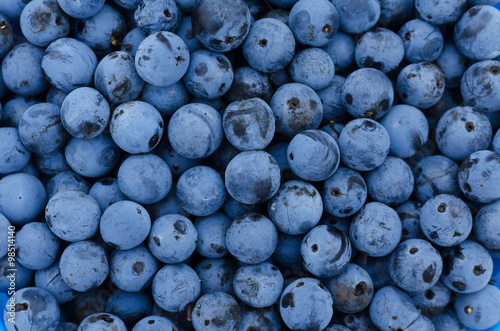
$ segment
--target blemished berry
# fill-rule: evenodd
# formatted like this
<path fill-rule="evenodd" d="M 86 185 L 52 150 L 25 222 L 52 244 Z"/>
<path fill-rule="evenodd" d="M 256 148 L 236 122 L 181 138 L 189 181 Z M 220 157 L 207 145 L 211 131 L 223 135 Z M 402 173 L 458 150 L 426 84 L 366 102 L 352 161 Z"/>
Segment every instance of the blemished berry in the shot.
<path fill-rule="evenodd" d="M 0 329 L 63 331 L 253 331 L 290 330 L 327 331 L 364 330 L 415 331 L 487 329 L 500 326 L 500 287 L 497 273 L 500 263 L 500 5 L 493 0 L 0 0 L 0 297 L 5 306 Z"/>

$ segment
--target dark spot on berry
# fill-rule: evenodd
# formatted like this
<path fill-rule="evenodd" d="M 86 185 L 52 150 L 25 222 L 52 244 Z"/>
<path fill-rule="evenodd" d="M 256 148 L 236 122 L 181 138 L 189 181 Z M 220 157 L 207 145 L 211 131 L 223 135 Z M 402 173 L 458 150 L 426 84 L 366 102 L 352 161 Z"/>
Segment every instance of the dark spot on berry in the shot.
<path fill-rule="evenodd" d="M 411 253 L 409 254 L 416 254 L 418 252 L 418 248 L 414 248 L 416 247 L 412 248 L 411 248 L 409 252 Z"/>
<path fill-rule="evenodd" d="M 432 290 L 428 289 L 430 290 L 426 290 L 425 293 L 425 297 L 430 300 L 432 300 L 434 298 L 435 294 Z"/>

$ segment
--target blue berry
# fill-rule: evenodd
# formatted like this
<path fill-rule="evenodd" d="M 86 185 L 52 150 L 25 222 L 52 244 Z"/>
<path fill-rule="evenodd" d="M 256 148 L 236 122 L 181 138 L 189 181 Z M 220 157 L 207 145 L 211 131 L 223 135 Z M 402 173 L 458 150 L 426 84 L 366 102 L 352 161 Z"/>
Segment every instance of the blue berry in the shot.
<path fill-rule="evenodd" d="M 0 60 L 4 57 L 14 45 L 14 35 L 11 24 L 8 18 L 3 14 L 5 13 L 0 7 L 0 24 L 1 28 L 0 37 Z M 0 97 L 2 97 L 4 93 L 0 92 Z M 1 92 L 5 87 L 4 85 L 0 90 Z M 3 85 L 3 81 L 1 84 L 0 85 Z M 1 77 L 1 71 L 0 74 Z"/>
<path fill-rule="evenodd" d="M 121 290 L 116 290 L 109 297 L 106 307 L 106 312 L 112 314 L 120 319 L 128 326 L 133 325 L 143 318 L 147 316 L 151 313 L 153 302 L 150 294 L 146 292 L 129 292 Z"/>
<path fill-rule="evenodd" d="M 392 253 L 390 258 L 389 269 L 391 277 L 398 286 L 406 291 L 415 292 L 426 291 L 436 284 L 440 277 L 443 269 L 443 261 L 438 251 L 428 242 L 422 239 L 408 239 L 400 244 Z"/>
<path fill-rule="evenodd" d="M 472 153 L 481 150 L 487 149 L 491 142 L 492 138 L 492 130 L 490 122 L 486 116 L 480 111 L 475 108 L 467 106 L 459 106 L 452 108 L 442 115 L 436 126 L 436 142 L 439 149 L 444 155 L 456 161 L 462 161 Z"/>
<path fill-rule="evenodd" d="M 409 296 L 400 290 L 392 286 L 386 286 L 375 292 L 374 296 L 369 308 L 369 314 L 372 321 L 376 327 L 383 330 L 405 329 L 417 320 L 420 315 L 420 311 L 415 306 L 413 302 Z"/>
<path fill-rule="evenodd" d="M 367 189 L 365 181 L 359 173 L 351 169 L 343 167 L 339 167 L 333 175 L 325 180 L 324 185 L 324 190 L 322 195 L 325 211 L 334 216 L 343 218 L 353 215 L 359 211 L 365 203 L 367 195 Z"/>
<path fill-rule="evenodd" d="M 48 1 L 38 0 L 30 1 L 23 10 L 20 17 L 20 27 L 25 38 L 33 45 L 41 47 L 45 47 L 55 40 L 61 38 L 66 37 L 70 31 L 70 26 L 69 19 L 61 9 L 58 4 L 58 0 L 50 0 Z"/>
<path fill-rule="evenodd" d="M 147 37 L 140 43 L 135 56 L 135 63 L 136 69 L 140 77 L 146 82 L 152 85 L 159 86 L 168 86 L 174 84 L 182 78 L 188 69 L 190 58 L 189 50 L 184 42 L 180 37 L 173 33 L 164 31 L 160 31 L 152 34 Z"/>
<path fill-rule="evenodd" d="M 121 13 L 116 9 L 108 4 L 104 4 L 100 11 L 96 14 L 90 17 L 82 19 L 76 19 L 73 21 L 74 35 L 73 33 L 74 38 L 86 44 L 100 57 L 110 53 L 116 43 L 122 39 L 126 33 L 126 24 L 125 19 Z"/>
<path fill-rule="evenodd" d="M 414 177 L 410 167 L 402 159 L 388 155 L 379 167 L 369 172 L 365 176 L 368 194 L 375 200 L 389 205 L 393 205 L 401 203 L 409 199 L 413 191 L 414 185 Z"/>
<path fill-rule="evenodd" d="M 391 139 L 390 152 L 395 156 L 402 158 L 407 158 L 413 156 L 422 149 L 428 138 L 429 132 L 429 126 L 426 117 L 419 109 L 412 106 L 402 104 L 393 106 L 387 114 L 381 119 L 380 123 L 387 131 Z"/>
<path fill-rule="evenodd" d="M 339 274 L 329 279 L 326 284 L 332 295 L 334 309 L 347 314 L 357 313 L 368 307 L 372 299 L 374 291 L 374 288 L 372 280 L 370 276 L 366 271 L 356 264 L 348 263 L 345 269 Z"/>
<path fill-rule="evenodd" d="M 355 50 L 355 58 L 357 65 L 361 68 L 372 68 L 377 69 L 385 73 L 387 73 L 395 69 L 400 63 L 402 61 L 405 54 L 405 50 L 403 42 L 399 36 L 391 30 L 384 28 L 374 28 L 363 35 L 357 42 Z"/>
<path fill-rule="evenodd" d="M 121 319 L 114 315 L 107 313 L 96 313 L 88 316 L 81 322 L 78 328 L 81 330 L 90 331 L 109 331 L 113 330 L 120 331 L 126 331 L 127 329 L 125 323 Z"/>
<path fill-rule="evenodd" d="M 320 130 L 305 130 L 296 135 L 290 142 L 287 149 L 288 159 L 288 163 L 291 169 L 295 174 L 303 179 L 311 181 L 321 181 L 331 176 L 336 171 L 340 161 L 340 152 L 336 141 L 328 134 Z"/>
<path fill-rule="evenodd" d="M 22 96 L 34 96 L 47 90 L 50 85 L 44 76 L 49 73 L 43 67 L 44 50 L 27 42 L 15 45 L 5 56 L 2 62 L 2 67 L 1 72 L 4 85 L 11 91 Z"/>
<path fill-rule="evenodd" d="M 497 220 L 500 213 L 500 201 L 498 200 L 491 203 L 483 205 L 479 210 L 474 220 L 473 229 L 476 241 L 483 245 L 486 249 L 497 252 L 500 248 L 500 242 L 498 239 L 498 234 L 500 233 L 500 229 Z"/>
<path fill-rule="evenodd" d="M 167 330 L 171 329 L 173 331 L 177 331 L 176 325 L 171 321 L 165 317 L 152 315 L 152 316 L 145 317 L 135 324 L 132 331 L 148 331 L 163 330 Z"/>
<path fill-rule="evenodd" d="M 268 104 L 261 99 L 256 98 L 233 102 L 227 106 L 222 119 L 222 123 L 225 135 L 229 142 L 238 149 L 243 151 L 248 150 L 257 150 L 266 148 L 273 138 L 275 130 L 275 121 L 274 114 Z"/>
<path fill-rule="evenodd" d="M 90 47 L 82 42 L 71 38 L 62 38 L 53 42 L 45 49 L 45 53 L 41 61 L 41 65 L 42 69 L 50 83 L 55 87 L 65 92 L 69 92 L 79 87 L 90 86 L 97 64 L 97 57 Z M 61 57 L 66 60 L 61 61 Z"/>
<path fill-rule="evenodd" d="M 436 284 L 429 289 L 425 291 L 415 292 L 409 294 L 414 302 L 417 308 L 420 309 L 423 314 L 430 315 L 436 315 L 440 314 L 444 312 L 451 298 L 451 291 L 442 281 L 438 281 Z"/>
<path fill-rule="evenodd" d="M 75 242 L 89 239 L 97 232 L 101 215 L 100 207 L 94 198 L 82 192 L 74 191 L 66 191 L 55 194 L 48 202 L 45 209 L 45 219 L 51 231 L 58 237 L 66 241 Z"/>
<path fill-rule="evenodd" d="M 266 73 L 276 72 L 287 67 L 292 60 L 294 55 L 296 42 L 292 32 L 287 25 L 273 18 L 264 18 L 253 23 L 247 37 L 244 42 L 242 48 L 243 54 L 249 65 L 256 70 Z"/>
<path fill-rule="evenodd" d="M 117 201 L 126 200 L 126 198 L 121 191 L 119 187 L 117 179 L 110 177 L 106 177 L 108 178 L 103 178 L 94 183 L 90 189 L 88 194 L 96 200 L 99 206 L 102 214 L 102 212 L 109 206 Z"/>
<path fill-rule="evenodd" d="M 470 154 L 462 163 L 459 170 L 458 177 L 459 186 L 467 198 L 473 201 L 478 201 L 482 203 L 490 203 L 500 198 L 500 192 L 497 188 L 499 187 L 500 183 L 500 155 L 490 151 L 482 150 Z"/>
<path fill-rule="evenodd" d="M 265 262 L 259 264 L 239 267 L 235 274 L 233 283 L 235 294 L 241 301 L 250 306 L 256 308 L 261 308 L 270 306 L 277 302 L 281 295 L 283 288 L 283 276 L 277 267 L 269 263 Z"/>
<path fill-rule="evenodd" d="M 458 165 L 452 160 L 442 155 L 434 155 L 425 157 L 414 166 L 413 171 L 416 186 L 414 192 L 416 197 L 420 202 L 424 203 L 431 198 L 440 194 L 447 194 L 459 197 L 461 193 L 458 183 L 458 179 L 457 177 L 459 169 Z"/>
<path fill-rule="evenodd" d="M 365 32 L 373 27 L 377 22 L 380 16 L 381 10 L 379 2 L 374 0 L 333 0 L 332 2 L 338 11 L 340 18 L 340 29 L 347 33 L 354 34 Z"/>
<path fill-rule="evenodd" d="M 460 88 L 462 96 L 466 105 L 476 108 L 485 112 L 491 112 L 498 111 L 500 108 L 498 105 L 500 98 L 500 93 L 497 91 L 500 81 L 497 76 L 500 72 L 500 62 L 495 60 L 487 60 L 483 61 L 480 61 L 473 64 L 465 70 L 461 80 Z"/>
<path fill-rule="evenodd" d="M 0 155 L 2 155 L 0 161 L 0 174 L 6 174 L 19 171 L 28 164 L 31 156 L 31 151 L 26 148 L 21 141 L 17 128 L 3 127 L 0 130 Z"/>
<path fill-rule="evenodd" d="M 177 183 L 177 197 L 182 208 L 190 214 L 198 216 L 207 216 L 212 214 L 221 208 L 224 203 L 226 196 L 226 192 L 222 177 L 212 168 L 205 166 L 195 166 L 185 171 L 180 177 Z"/>
<path fill-rule="evenodd" d="M 303 239 L 301 247 L 301 251 L 304 267 L 315 276 L 320 277 L 332 277 L 338 275 L 347 265 L 352 255 L 351 244 L 348 235 L 337 228 L 326 225 L 318 225 L 311 230 Z"/>
<path fill-rule="evenodd" d="M 59 270 L 59 262 L 55 262 L 55 263 L 48 267 L 44 269 L 37 270 L 35 274 L 35 283 L 36 287 L 43 289 L 47 291 L 52 294 L 59 304 L 66 303 L 70 301 L 76 297 L 79 293 L 68 286 L 63 280 Z"/>
<path fill-rule="evenodd" d="M 332 82 L 335 72 L 335 68 L 334 63 L 330 56 L 323 49 L 314 47 L 297 52 L 294 57 L 288 68 L 291 77 L 293 81 L 304 84 L 316 90 L 322 89 L 328 86 Z"/>
<path fill-rule="evenodd" d="M 59 306 L 54 296 L 44 289 L 33 287 L 25 287 L 20 289 L 12 296 L 13 300 L 6 303 L 8 304 L 14 304 L 15 318 L 13 319 L 14 323 L 8 319 L 12 317 L 9 315 L 10 307 L 6 306 L 4 310 L 3 320 L 8 331 L 21 330 L 28 330 L 32 329 L 41 330 L 54 331 L 58 330 L 58 326 L 60 321 L 60 311 Z"/>
<path fill-rule="evenodd" d="M 342 97 L 343 103 L 349 113 L 355 118 L 364 117 L 374 119 L 378 119 L 385 115 L 392 106 L 394 98 L 394 91 L 393 86 L 390 80 L 382 71 L 371 68 L 362 68 L 353 72 L 347 77 L 342 89 Z"/>
<path fill-rule="evenodd" d="M 32 175 L 23 173 L 15 173 L 6 176 L 0 179 L 0 212 L 10 221 L 12 225 L 20 226 L 37 219 L 42 213 L 47 200 L 46 191 L 41 181 Z"/>
<path fill-rule="evenodd" d="M 197 97 L 209 100 L 220 97 L 228 91 L 233 81 L 234 75 L 233 69 L 230 61 L 224 54 L 212 52 L 204 49 L 192 53 L 190 62 L 186 73 L 183 78 L 185 84 L 190 93 Z"/>
<path fill-rule="evenodd" d="M 33 270 L 38 270 L 46 268 L 56 261 L 57 255 L 59 251 L 60 243 L 58 238 L 53 234 L 45 223 L 37 222 L 31 222 L 23 226 L 21 230 L 17 232 L 15 245 L 16 247 L 16 259 L 24 266 Z"/>
<path fill-rule="evenodd" d="M 68 15 L 74 18 L 87 18 L 92 16 L 98 13 L 102 8 L 106 0 L 85 0 L 76 2 L 69 0 L 57 0 L 58 3 L 62 10 Z"/>
<path fill-rule="evenodd" d="M 323 119 L 328 121 L 332 121 L 341 123 L 345 123 L 349 117 L 346 108 L 343 103 L 342 99 L 341 92 L 342 87 L 345 82 L 345 78 L 339 75 L 335 75 L 331 83 L 324 88 L 316 91 L 322 102 L 323 106 Z"/>
<path fill-rule="evenodd" d="M 500 290 L 495 285 L 486 285 L 483 289 L 477 292 L 468 294 L 463 294 L 458 296 L 454 303 L 457 318 L 464 326 L 475 329 L 486 329 L 492 327 L 500 321 L 500 312 L 497 308 L 500 303 Z"/>
<path fill-rule="evenodd" d="M 226 103 L 231 103 L 237 101 L 243 101 L 248 99 L 257 98 L 261 99 L 267 103 L 269 103 L 274 92 L 274 90 L 269 81 L 269 78 L 267 74 L 260 72 L 248 66 L 238 68 L 234 72 L 234 77 L 233 82 L 228 92 L 224 95 Z"/>
<path fill-rule="evenodd" d="M 467 240 L 455 246 L 443 249 L 441 252 L 443 259 L 443 273 L 441 278 L 444 283 L 452 290 L 459 293 L 471 293 L 478 292 L 486 286 L 490 280 L 493 270 L 493 261 L 489 252 L 482 246 L 476 242 Z"/>
<path fill-rule="evenodd" d="M 233 279 L 238 266 L 231 260 L 223 258 L 215 259 L 209 258 L 203 260 L 195 266 L 195 270 L 200 279 L 201 289 L 201 295 L 218 291 L 224 292 L 231 295 L 234 295 L 233 284 Z"/>
<path fill-rule="evenodd" d="M 146 246 L 146 245 L 142 244 L 130 250 L 116 250 L 110 255 L 109 270 L 109 276 L 114 285 L 123 290 L 133 292 L 144 290 L 151 284 L 154 276 L 159 269 L 159 262 L 151 253 Z"/>
<path fill-rule="evenodd" d="M 193 312 L 192 323 L 195 330 L 217 331 L 218 330 L 235 330 L 241 319 L 241 310 L 236 300 L 227 293 L 217 291 L 212 293 L 206 294 L 199 298 L 194 307 Z"/>
<path fill-rule="evenodd" d="M 222 142 L 223 132 L 221 116 L 215 109 L 210 106 L 199 103 L 192 103 L 183 106 L 175 112 L 169 122 L 167 131 L 169 140 L 174 150 L 182 156 L 190 159 L 203 158 L 208 156 L 215 152 Z"/>
<path fill-rule="evenodd" d="M 337 142 L 340 150 L 341 161 L 348 167 L 354 170 L 361 171 L 367 171 L 375 169 L 383 163 L 389 152 L 390 144 L 390 137 L 386 129 L 379 123 L 370 119 L 356 119 L 347 123 L 345 127 L 342 131 Z"/>
<path fill-rule="evenodd" d="M 423 232 L 429 241 L 443 247 L 450 247 L 458 244 L 464 241 L 468 236 L 472 229 L 472 218 L 471 213 L 467 205 L 461 199 L 451 195 L 445 194 L 440 194 L 429 199 L 423 206 L 421 212 L 421 219 L 420 224 Z"/>
<path fill-rule="evenodd" d="M 418 108 L 428 108 L 437 104 L 443 95 L 445 86 L 445 79 L 443 74 L 437 66 L 433 64 L 425 62 L 420 62 L 408 65 L 401 70 L 397 78 L 397 91 L 403 102 Z"/>
<path fill-rule="evenodd" d="M 148 35 L 141 30 L 141 29 L 137 27 L 138 28 L 131 29 L 125 36 L 122 41 L 122 44 L 120 48 L 120 51 L 126 52 L 134 56 L 135 56 L 138 48 L 140 44 Z M 121 1 L 123 0 L 115 0 L 115 2 Z"/>
<path fill-rule="evenodd" d="M 208 216 L 199 217 L 195 220 L 194 225 L 198 233 L 198 240 L 196 250 L 201 256 L 208 258 L 220 258 L 226 256 L 228 252 L 226 245 L 226 233 L 233 220 L 220 211 Z"/>
<path fill-rule="evenodd" d="M 136 247 L 145 240 L 148 235 L 151 228 L 151 221 L 148 213 L 145 208 L 134 202 L 125 200 L 119 201 L 110 206 L 103 212 L 99 225 L 102 238 L 108 245 L 121 250 L 127 250 Z"/>
<path fill-rule="evenodd" d="M 487 60 L 492 59 L 500 55 L 500 50 L 498 40 L 498 36 L 492 32 L 497 31 L 500 26 L 500 12 L 493 6 L 479 4 L 466 11 L 456 23 L 454 29 L 454 40 L 459 51 L 472 60 Z"/>
<path fill-rule="evenodd" d="M 276 121 L 276 132 L 288 137 L 292 137 L 301 131 L 311 129 L 313 130 L 318 128 L 321 122 L 323 115 L 323 108 L 318 94 L 312 89 L 304 84 L 296 83 L 290 83 L 279 87 L 271 99 L 270 105 L 275 115 Z"/>
<path fill-rule="evenodd" d="M 134 18 L 137 26 L 148 35 L 161 31 L 175 31 L 179 26 L 182 15 L 179 8 L 174 0 L 162 0 L 158 1 L 152 0 L 141 0 L 138 7 L 135 11 Z"/>
<path fill-rule="evenodd" d="M 436 60 L 436 63 L 443 73 L 445 78 L 445 82 L 446 86 L 450 88 L 454 88 L 460 86 L 461 81 L 464 73 L 467 69 L 469 64 L 469 60 L 461 53 L 459 51 L 453 42 L 448 41 L 444 43 L 443 49 L 440 55 Z"/>
<path fill-rule="evenodd" d="M 170 118 L 176 110 L 188 103 L 190 99 L 190 95 L 187 89 L 186 89 L 182 80 L 168 86 L 155 86 L 146 83 L 141 93 L 142 100 L 153 106 L 159 111 L 163 118 Z"/>
<path fill-rule="evenodd" d="M 53 104 L 45 103 L 41 103 L 30 107 L 24 113 L 19 124 L 19 137 L 26 148 L 35 153 L 44 154 L 52 152 L 56 149 L 63 146 L 69 136 L 62 125 L 60 115 L 60 108 Z"/>
<path fill-rule="evenodd" d="M 87 194 L 89 192 L 90 186 L 88 182 L 84 178 L 78 174 L 72 171 L 60 171 L 47 182 L 46 187 L 47 198 L 49 199 L 55 194 L 60 192 L 73 190 L 74 191 L 80 191 Z M 38 177 L 38 174 L 33 173 L 34 176 Z M 25 170 L 20 172 L 26 172 Z"/>
<path fill-rule="evenodd" d="M 330 2 L 326 0 L 299 0 L 292 8 L 289 15 L 289 24 L 297 41 L 302 44 L 319 47 L 327 44 L 333 37 L 339 28 L 340 20 L 339 13 L 334 5 Z"/>
<path fill-rule="evenodd" d="M 114 142 L 109 134 L 104 133 L 92 139 L 82 139 L 74 137 L 70 139 L 65 149 L 65 158 L 71 168 L 77 173 L 86 177 L 99 177 L 108 174 L 118 163 L 121 152 L 119 148 Z"/>
<path fill-rule="evenodd" d="M 281 232 L 292 235 L 296 235 L 305 233 L 312 229 L 320 221 L 323 211 L 323 204 L 318 190 L 312 185 L 306 182 L 297 180 L 292 180 L 283 184 L 277 193 L 268 203 L 268 213 L 269 217 Z"/>
<path fill-rule="evenodd" d="M 110 109 L 109 105 L 101 94 L 96 90 L 91 88 L 83 87 L 70 92 L 63 101 L 60 110 L 61 122 L 65 129 L 73 136 L 79 138 L 91 139 L 102 133 L 109 122 L 110 114 Z"/>
<path fill-rule="evenodd" d="M 110 103 L 117 104 L 135 100 L 139 95 L 143 88 L 144 82 L 137 71 L 134 60 L 134 56 L 121 51 L 117 51 L 109 54 L 100 61 L 96 68 L 94 76 L 94 82 L 97 90 L 99 90 Z"/>
<path fill-rule="evenodd" d="M 329 42 L 321 48 L 329 54 L 335 64 L 335 68 L 336 72 L 346 72 L 351 66 L 354 62 L 355 58 L 355 44 L 352 36 L 348 34 L 341 31 L 338 31 Z"/>
<path fill-rule="evenodd" d="M 163 134 L 164 122 L 159 112 L 153 106 L 141 101 L 130 101 L 117 107 L 113 112 L 110 123 L 110 130 L 111 136 L 117 145 L 123 150 L 129 153 L 147 153 L 157 146 Z"/>
<path fill-rule="evenodd" d="M 424 62 L 431 62 L 437 59 L 441 53 L 443 48 L 444 42 L 443 36 L 440 31 L 436 26 L 421 19 L 415 19 L 405 23 L 398 32 L 398 34 L 403 41 L 405 52 L 405 59 L 411 63 Z"/>
<path fill-rule="evenodd" d="M 133 155 L 124 160 L 119 168 L 117 176 L 119 187 L 123 194 L 135 202 L 143 204 L 150 204 L 158 202 L 166 196 L 172 187 L 172 176 L 168 165 L 158 156 L 151 154 L 145 154 L 143 155 Z"/>

